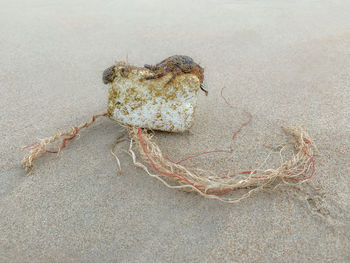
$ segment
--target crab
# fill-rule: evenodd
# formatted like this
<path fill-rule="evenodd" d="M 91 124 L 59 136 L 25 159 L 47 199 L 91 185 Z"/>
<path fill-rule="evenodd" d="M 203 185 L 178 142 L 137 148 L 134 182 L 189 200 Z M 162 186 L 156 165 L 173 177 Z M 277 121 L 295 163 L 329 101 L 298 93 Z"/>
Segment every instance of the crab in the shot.
<path fill-rule="evenodd" d="M 188 56 L 179 55 L 175 55 L 165 59 L 159 63 L 155 65 L 151 65 L 145 64 L 144 67 L 154 72 L 154 75 L 145 77 L 141 80 L 147 80 L 156 79 L 160 78 L 164 76 L 168 73 L 172 73 L 172 77 L 170 79 L 165 85 L 170 84 L 178 75 L 185 74 L 194 74 L 199 78 L 200 82 L 200 88 L 204 91 L 207 96 L 209 92 L 203 88 L 204 72 L 204 68 L 195 63 L 192 58 Z"/>
<path fill-rule="evenodd" d="M 168 73 L 172 73 L 172 77 L 170 79 L 165 85 L 170 84 L 178 75 L 185 74 L 193 74 L 197 76 L 200 82 L 200 87 L 208 96 L 208 91 L 204 89 L 203 85 L 204 75 L 204 68 L 195 63 L 191 57 L 180 55 L 176 55 L 169 57 L 159 63 L 155 65 L 150 65 L 146 64 L 143 66 L 153 72 L 153 75 L 142 78 L 141 81 L 148 80 L 156 79 L 160 78 L 164 76 Z M 117 62 L 116 64 L 104 70 L 102 79 L 105 85 L 114 81 L 115 75 L 115 67 L 119 66 L 123 66 L 121 69 L 121 75 L 126 78 L 131 66 L 127 63 L 121 62 Z"/>
<path fill-rule="evenodd" d="M 116 67 L 120 67 L 120 72 L 121 76 L 126 77 L 127 77 L 130 71 L 131 67 L 128 63 L 129 62 L 125 62 L 119 61 L 121 62 L 116 62 L 115 64 L 104 70 L 102 78 L 104 84 L 112 83 L 116 75 L 115 69 Z"/>

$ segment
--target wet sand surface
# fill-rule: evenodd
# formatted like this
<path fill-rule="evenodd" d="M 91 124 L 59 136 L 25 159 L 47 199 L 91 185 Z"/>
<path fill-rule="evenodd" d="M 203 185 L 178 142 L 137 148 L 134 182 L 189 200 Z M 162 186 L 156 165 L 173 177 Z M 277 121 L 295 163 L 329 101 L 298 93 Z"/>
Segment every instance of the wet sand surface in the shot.
<path fill-rule="evenodd" d="M 330 1 L 218 1 L 91 1 L 1 1 L 0 14 L 0 104 L 2 110 L 0 136 L 0 262 L 274 262 L 350 262 L 350 105 L 350 2 L 346 0 Z M 116 147 L 124 173 L 118 177 L 116 163 L 109 151 L 114 140 L 124 131 L 117 123 L 103 118 L 81 133 L 79 139 L 70 142 L 59 156 L 47 155 L 38 160 L 32 176 L 26 177 L 20 162 L 24 155 L 19 148 L 66 128 L 86 121 L 94 114 L 106 111 L 107 89 L 101 79 L 103 70 L 118 60 L 124 60 L 128 55 L 129 62 L 136 65 L 154 64 L 173 54 L 189 55 L 204 67 L 209 97 L 200 92 L 195 124 L 190 133 L 178 134 L 156 133 L 156 139 L 166 155 L 178 160 L 190 154 L 217 148 L 229 148 L 232 132 L 248 119 L 244 109 L 253 114 L 253 123 L 245 128 L 234 143 L 235 152 L 232 156 L 215 155 L 198 158 L 187 164 L 209 168 L 215 171 L 233 167 L 238 170 L 250 170 L 263 162 L 268 154 L 273 152 L 266 166 L 274 167 L 279 165 L 278 153 L 273 149 L 288 140 L 280 127 L 284 125 L 305 125 L 317 146 L 315 183 L 323 188 L 324 217 L 311 213 L 307 202 L 282 190 L 271 193 L 259 193 L 236 204 L 228 204 L 167 188 L 160 182 L 134 167 L 129 156 L 122 151 L 128 147 L 127 141 Z M 220 89 L 226 85 L 225 95 L 235 107 L 230 109 L 220 98 Z"/>

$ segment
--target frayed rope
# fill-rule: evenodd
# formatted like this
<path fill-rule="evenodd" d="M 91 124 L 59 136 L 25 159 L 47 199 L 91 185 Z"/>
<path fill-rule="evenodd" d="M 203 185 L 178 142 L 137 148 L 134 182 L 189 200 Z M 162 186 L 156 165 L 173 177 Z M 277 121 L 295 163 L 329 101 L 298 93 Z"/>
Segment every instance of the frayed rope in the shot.
<path fill-rule="evenodd" d="M 22 160 L 22 164 L 27 171 L 33 168 L 34 162 L 37 158 L 46 153 L 59 153 L 62 149 L 66 147 L 67 141 L 73 140 L 77 136 L 81 129 L 89 127 L 93 123 L 94 123 L 96 119 L 102 116 L 107 116 L 107 113 L 98 114 L 93 116 L 90 121 L 84 123 L 78 126 L 72 127 L 70 129 L 63 131 L 58 131 L 55 135 L 43 139 L 30 145 L 20 148 L 23 150 L 27 148 L 31 148 L 29 152 Z M 62 141 L 61 145 L 58 149 L 53 151 L 47 149 L 47 146 L 53 143 L 62 137 L 66 137 Z"/>
<path fill-rule="evenodd" d="M 177 162 L 175 162 L 163 155 L 158 145 L 152 140 L 152 136 L 144 129 L 133 127 L 127 127 L 129 135 L 131 139 L 130 143 L 129 152 L 132 158 L 134 165 L 143 169 L 149 175 L 158 179 L 169 188 L 180 189 L 186 191 L 193 191 L 198 193 L 203 196 L 231 203 L 238 202 L 254 193 L 267 189 L 274 189 L 282 184 L 288 185 L 293 184 L 293 186 L 310 180 L 315 173 L 314 146 L 310 137 L 302 126 L 283 127 L 285 132 L 293 137 L 294 141 L 294 154 L 289 160 L 283 161 L 279 167 L 264 170 L 259 168 L 247 171 L 243 171 L 229 175 L 230 170 L 225 170 L 219 173 L 215 173 L 198 168 L 188 168 L 180 164 L 186 161 L 206 154 L 217 153 L 233 153 L 233 150 L 213 150 L 191 155 Z M 21 162 L 27 171 L 33 168 L 34 162 L 37 158 L 46 153 L 59 153 L 62 149 L 66 147 L 66 142 L 75 138 L 78 134 L 80 130 L 89 126 L 99 117 L 109 115 L 106 113 L 102 113 L 93 116 L 91 120 L 76 127 L 72 127 L 68 130 L 64 131 L 59 131 L 54 135 L 36 142 L 31 145 L 22 147 L 22 149 L 31 148 L 29 152 Z M 121 135 L 115 142 L 111 148 L 111 153 L 115 158 L 119 168 L 118 174 L 122 173 L 120 161 L 114 151 L 115 145 L 124 140 Z M 135 141 L 139 153 L 143 160 L 152 167 L 156 174 L 151 173 L 146 165 L 137 160 L 133 147 Z M 232 140 L 234 140 L 244 127 L 251 123 L 252 119 L 252 114 L 247 111 L 249 119 L 245 122 L 233 133 Z M 62 138 L 60 137 L 64 137 L 60 147 L 56 150 L 48 150 L 47 146 Z M 238 197 L 224 196 L 238 190 L 245 190 L 244 194 L 239 194 Z M 220 94 L 225 103 L 229 106 L 233 107 L 223 95 L 223 88 Z M 282 148 L 280 154 L 282 159 L 282 155 Z"/>
<path fill-rule="evenodd" d="M 147 174 L 158 179 L 168 187 L 185 190 L 195 191 L 203 196 L 231 203 L 236 202 L 248 197 L 255 192 L 274 187 L 281 183 L 287 184 L 304 182 L 312 178 L 315 172 L 315 162 L 313 156 L 313 149 L 311 139 L 302 126 L 300 127 L 284 127 L 285 132 L 291 135 L 294 139 L 295 152 L 292 158 L 282 163 L 279 167 L 271 169 L 256 169 L 248 171 L 244 171 L 226 176 L 222 176 L 222 172 L 217 174 L 197 168 L 188 168 L 163 156 L 159 146 L 155 143 L 145 129 L 137 128 L 133 127 L 129 128 L 129 134 L 132 139 L 129 150 L 131 156 L 135 165 L 145 170 Z M 146 166 L 136 160 L 136 156 L 132 149 L 133 142 L 135 142 L 142 159 L 146 161 L 153 169 L 158 174 L 152 174 Z M 244 188 L 247 192 L 235 198 L 222 196 Z M 177 183 L 175 185 L 170 182 L 172 181 Z M 163 179 L 172 179 L 167 181 Z"/>

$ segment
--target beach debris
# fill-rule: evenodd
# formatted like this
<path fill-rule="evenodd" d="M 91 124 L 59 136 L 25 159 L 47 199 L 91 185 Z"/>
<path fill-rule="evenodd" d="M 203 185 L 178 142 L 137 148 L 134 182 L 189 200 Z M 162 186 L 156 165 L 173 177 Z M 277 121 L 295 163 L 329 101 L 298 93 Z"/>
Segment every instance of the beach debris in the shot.
<path fill-rule="evenodd" d="M 203 85 L 204 77 L 204 69 L 198 64 L 194 62 L 192 58 L 188 56 L 179 55 L 175 55 L 165 59 L 159 63 L 153 66 L 151 65 L 145 64 L 144 67 L 149 69 L 155 73 L 154 75 L 143 78 L 147 80 L 153 79 L 157 79 L 162 77 L 168 73 L 172 73 L 172 77 L 166 84 L 166 85 L 170 84 L 178 75 L 187 74 L 194 74 L 199 78 L 200 82 L 200 88 L 204 91 L 206 95 L 208 95 L 208 91 L 204 89 Z"/>
<path fill-rule="evenodd" d="M 179 161 L 174 161 L 163 155 L 162 151 L 149 132 L 145 129 L 133 127 L 129 127 L 129 135 L 132 139 L 129 148 L 129 152 L 132 157 L 134 165 L 143 169 L 149 175 L 159 180 L 165 185 L 170 188 L 186 191 L 192 191 L 206 197 L 230 203 L 238 202 L 254 193 L 276 189 L 281 186 L 294 187 L 309 181 L 315 173 L 315 148 L 314 143 L 309 135 L 303 126 L 290 126 L 281 128 L 292 139 L 289 143 L 281 145 L 279 154 L 281 159 L 280 165 L 267 169 L 263 169 L 259 166 L 253 169 L 238 171 L 228 168 L 218 172 L 203 169 L 200 167 L 187 167 L 184 163 L 189 160 L 195 158 L 205 155 L 217 153 L 230 154 L 234 153 L 234 149 L 216 149 L 193 154 L 184 158 Z M 248 120 L 242 123 L 237 130 L 233 131 L 231 138 L 233 142 L 245 126 L 249 125 L 252 121 L 252 114 L 247 110 Z M 233 108 L 223 93 L 225 86 L 220 93 L 221 97 L 227 106 Z M 135 144 L 138 153 L 145 164 L 137 160 L 133 145 Z M 293 145 L 294 152 L 286 154 L 282 153 L 286 151 L 288 145 Z M 269 159 L 268 155 L 264 163 Z"/>
<path fill-rule="evenodd" d="M 235 171 L 231 169 L 223 169 L 220 173 L 202 169 L 199 167 L 186 167 L 183 162 L 193 158 L 207 154 L 220 152 L 225 153 L 233 153 L 232 151 L 226 150 L 217 150 L 194 154 L 179 161 L 173 161 L 163 155 L 161 150 L 148 132 L 144 129 L 132 127 L 129 128 L 129 134 L 132 139 L 129 149 L 134 165 L 144 170 L 148 175 L 157 179 L 169 188 L 187 191 L 192 191 L 211 199 L 217 199 L 224 202 L 233 203 L 238 202 L 257 192 L 272 190 L 284 185 L 289 187 L 298 185 L 309 181 L 313 176 L 315 172 L 314 147 L 310 137 L 302 126 L 292 126 L 290 127 L 282 127 L 286 134 L 292 137 L 295 150 L 290 159 L 283 160 L 281 155 L 281 164 L 277 167 L 266 169 L 257 168 L 243 171 Z M 133 149 L 133 143 L 136 144 L 137 151 L 145 164 L 137 160 L 136 154 Z"/>
<path fill-rule="evenodd" d="M 107 108 L 107 112 L 95 115 L 87 122 L 64 131 L 59 131 L 54 135 L 22 148 L 30 148 L 29 152 L 21 162 L 28 172 L 33 168 L 35 159 L 46 153 L 58 153 L 65 147 L 67 142 L 75 138 L 81 130 L 88 127 L 100 117 L 108 117 L 118 122 L 125 128 L 130 140 L 129 152 L 135 166 L 142 168 L 149 175 L 159 180 L 170 188 L 196 192 L 205 197 L 231 203 L 238 202 L 254 193 L 266 190 L 272 190 L 283 185 L 290 187 L 294 187 L 310 180 L 315 173 L 315 148 L 314 143 L 303 126 L 283 127 L 284 131 L 293 139 L 291 143 L 294 147 L 294 151 L 285 154 L 287 144 L 280 145 L 280 156 L 281 160 L 280 164 L 268 169 L 257 168 L 240 171 L 236 171 L 229 167 L 219 172 L 215 172 L 197 167 L 188 167 L 184 165 L 185 161 L 201 156 L 214 153 L 234 154 L 233 149 L 216 149 L 194 154 L 186 157 L 179 161 L 174 161 L 165 156 L 149 131 L 150 129 L 174 132 L 182 132 L 187 130 L 193 125 L 198 93 L 203 81 L 203 69 L 187 56 L 172 56 L 153 66 L 136 67 L 124 62 L 119 62 L 104 71 L 102 79 L 105 84 L 110 84 Z M 126 138 L 119 136 L 111 148 L 111 152 L 117 162 L 120 175 L 122 172 L 120 160 L 115 152 L 115 146 Z M 231 139 L 235 140 L 241 130 L 252 122 L 252 114 L 247 111 L 249 117 L 233 134 Z M 223 94 L 223 87 L 220 94 L 223 100 L 229 107 L 234 108 Z M 47 147 L 56 142 L 58 143 L 57 149 L 52 150 Z M 179 60 L 181 71 L 175 68 Z M 267 165 L 268 156 L 263 164 Z M 183 65 L 193 65 L 187 68 Z M 142 162 L 137 159 L 141 158 Z"/>
<path fill-rule="evenodd" d="M 155 130 L 159 130 L 171 132 L 183 132 L 190 129 L 193 124 L 199 89 L 203 89 L 204 69 L 197 64 L 189 56 L 172 56 L 153 66 L 147 65 L 144 67 L 135 67 L 123 62 L 118 62 L 114 65 L 106 69 L 103 74 L 103 83 L 110 84 L 108 102 L 108 116 L 113 119 L 123 124 Z"/>
<path fill-rule="evenodd" d="M 22 159 L 22 164 L 26 171 L 30 171 L 34 166 L 34 162 L 37 158 L 46 153 L 53 153 L 58 154 L 61 150 L 65 148 L 67 141 L 70 141 L 74 139 L 82 129 L 86 128 L 96 121 L 96 119 L 103 116 L 107 116 L 107 113 L 102 113 L 98 114 L 92 116 L 91 120 L 82 124 L 78 126 L 70 127 L 69 129 L 61 131 L 57 131 L 55 135 L 42 139 L 38 142 L 33 143 L 33 144 L 22 147 L 21 146 L 21 150 L 30 149 L 29 153 Z M 56 149 L 52 150 L 48 149 L 47 147 L 58 141 L 61 146 L 56 146 Z"/>

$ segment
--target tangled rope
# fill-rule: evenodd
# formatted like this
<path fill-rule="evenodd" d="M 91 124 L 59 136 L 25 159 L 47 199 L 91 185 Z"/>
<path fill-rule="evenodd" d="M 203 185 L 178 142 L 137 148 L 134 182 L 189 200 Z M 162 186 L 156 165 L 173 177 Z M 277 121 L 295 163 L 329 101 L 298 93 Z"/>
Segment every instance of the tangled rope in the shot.
<path fill-rule="evenodd" d="M 268 169 L 262 169 L 258 168 L 251 170 L 234 173 L 230 173 L 231 170 L 227 170 L 217 173 L 198 168 L 189 168 L 181 164 L 188 160 L 202 155 L 214 153 L 233 153 L 233 150 L 213 150 L 191 155 L 177 162 L 175 162 L 163 155 L 158 145 L 152 140 L 152 136 L 145 129 L 134 127 L 127 127 L 130 138 L 130 143 L 129 152 L 132 158 L 134 165 L 143 169 L 149 175 L 156 178 L 170 188 L 196 192 L 203 196 L 231 203 L 236 202 L 248 197 L 252 194 L 267 189 L 272 189 L 282 184 L 290 185 L 291 184 L 296 185 L 307 181 L 312 178 L 315 172 L 314 147 L 312 140 L 305 130 L 302 126 L 283 127 L 286 133 L 292 136 L 294 143 L 294 151 L 293 155 L 290 159 L 283 161 L 282 152 L 283 148 L 281 149 L 280 154 L 282 160 L 280 166 Z M 72 127 L 65 131 L 59 131 L 54 135 L 28 146 L 22 147 L 22 149 L 29 148 L 31 149 L 21 162 L 27 171 L 32 168 L 36 159 L 46 153 L 59 153 L 62 149 L 66 147 L 66 142 L 74 139 L 81 129 L 88 127 L 98 118 L 102 116 L 107 116 L 107 112 L 93 116 L 91 120 L 76 127 Z M 251 123 L 252 119 L 252 114 L 248 111 L 249 119 L 240 126 L 238 130 L 233 133 L 232 139 L 234 140 L 244 127 Z M 119 169 L 119 174 L 122 173 L 120 161 L 114 151 L 115 146 L 123 140 L 120 136 L 112 146 L 111 151 L 117 162 Z M 47 146 L 64 137 L 57 150 L 48 150 Z M 146 164 L 139 162 L 133 149 L 135 143 L 139 154 Z M 220 94 L 224 101 L 228 106 L 233 107 L 223 95 L 223 88 Z M 236 196 L 227 194 L 232 194 L 240 190 L 244 191 L 243 193 L 239 192 Z M 149 168 L 153 169 L 155 173 L 152 173 Z"/>
<path fill-rule="evenodd" d="M 22 164 L 28 172 L 32 167 L 33 169 L 34 162 L 37 158 L 46 153 L 59 153 L 62 149 L 66 147 L 66 142 L 74 139 L 78 134 L 81 129 L 89 127 L 93 123 L 94 123 L 96 119 L 102 116 L 107 116 L 107 113 L 103 113 L 92 116 L 91 120 L 82 124 L 78 126 L 72 127 L 70 129 L 63 131 L 57 131 L 55 135 L 43 139 L 30 145 L 20 148 L 23 150 L 27 148 L 31 148 L 29 152 L 23 159 Z M 47 146 L 53 143 L 61 138 L 61 137 L 65 137 L 62 142 L 60 147 L 56 150 L 52 151 L 47 149 Z"/>
<path fill-rule="evenodd" d="M 129 133 L 132 139 L 129 150 L 135 165 L 145 170 L 148 175 L 156 178 L 170 188 L 181 189 L 186 191 L 191 190 L 209 198 L 219 199 L 219 200 L 232 203 L 237 202 L 249 196 L 253 193 L 268 188 L 275 187 L 281 183 L 295 183 L 307 181 L 315 174 L 315 162 L 313 156 L 313 149 L 311 139 L 303 127 L 284 127 L 285 132 L 291 135 L 294 139 L 295 152 L 292 158 L 283 162 L 279 167 L 265 170 L 261 169 L 256 169 L 248 171 L 244 171 L 228 175 L 223 175 L 227 170 L 220 173 L 215 173 L 197 168 L 188 168 L 180 164 L 183 160 L 179 162 L 174 162 L 169 159 L 164 157 L 159 147 L 152 139 L 147 130 L 133 127 L 129 128 Z M 151 173 L 147 166 L 137 160 L 136 155 L 133 150 L 133 141 L 135 142 L 142 159 L 146 161 L 153 169 L 157 174 Z M 240 189 L 248 190 L 245 193 L 236 197 L 222 197 L 222 196 Z"/>

